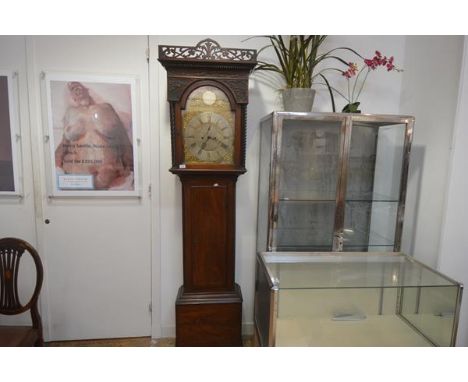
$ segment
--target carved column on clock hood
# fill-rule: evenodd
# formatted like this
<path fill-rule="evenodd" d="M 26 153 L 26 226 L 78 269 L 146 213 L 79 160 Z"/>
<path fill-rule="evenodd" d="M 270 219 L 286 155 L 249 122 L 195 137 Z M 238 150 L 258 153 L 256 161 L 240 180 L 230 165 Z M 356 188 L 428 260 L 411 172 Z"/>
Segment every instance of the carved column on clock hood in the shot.
<path fill-rule="evenodd" d="M 183 214 L 183 284 L 179 290 L 176 302 L 176 346 L 241 346 L 242 293 L 239 285 L 235 283 L 235 194 L 237 177 L 245 172 L 246 120 L 249 74 L 256 65 L 257 50 L 248 49 L 222 48 L 215 40 L 205 39 L 193 47 L 179 46 L 159 46 L 159 60 L 167 72 L 167 96 L 170 107 L 172 157 L 172 167 L 170 171 L 178 176 L 182 182 Z"/>

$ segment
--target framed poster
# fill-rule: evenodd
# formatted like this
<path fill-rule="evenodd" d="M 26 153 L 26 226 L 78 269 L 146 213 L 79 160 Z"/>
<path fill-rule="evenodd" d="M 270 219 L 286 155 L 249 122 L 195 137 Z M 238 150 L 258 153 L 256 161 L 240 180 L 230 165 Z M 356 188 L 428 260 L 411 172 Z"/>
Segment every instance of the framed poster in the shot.
<path fill-rule="evenodd" d="M 18 121 L 16 87 L 15 74 L 11 72 L 0 71 L 0 195 L 20 195 L 19 168 L 19 154 L 18 141 L 20 137 Z"/>
<path fill-rule="evenodd" d="M 67 74 L 45 74 L 45 81 L 47 99 L 48 131 L 50 152 L 52 195 L 60 196 L 139 196 L 138 168 L 135 97 L 135 78 L 86 76 Z"/>

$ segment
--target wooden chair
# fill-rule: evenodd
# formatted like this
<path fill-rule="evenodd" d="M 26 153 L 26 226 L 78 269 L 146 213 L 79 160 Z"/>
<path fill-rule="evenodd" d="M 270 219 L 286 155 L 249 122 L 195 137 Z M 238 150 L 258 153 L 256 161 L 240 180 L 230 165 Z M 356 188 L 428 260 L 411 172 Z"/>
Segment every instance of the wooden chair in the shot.
<path fill-rule="evenodd" d="M 14 238 L 4 238 L 0 240 L 0 314 L 9 315 L 16 315 L 30 310 L 32 321 L 32 326 L 0 326 L 0 346 L 43 346 L 43 339 L 41 318 L 38 311 L 38 299 L 42 284 L 43 278 L 43 267 L 39 256 L 36 250 L 28 243 L 22 240 Z M 18 273 L 21 258 L 26 251 L 32 256 L 36 269 L 36 283 L 34 291 L 30 300 L 26 305 L 22 305 L 19 300 L 18 287 Z"/>

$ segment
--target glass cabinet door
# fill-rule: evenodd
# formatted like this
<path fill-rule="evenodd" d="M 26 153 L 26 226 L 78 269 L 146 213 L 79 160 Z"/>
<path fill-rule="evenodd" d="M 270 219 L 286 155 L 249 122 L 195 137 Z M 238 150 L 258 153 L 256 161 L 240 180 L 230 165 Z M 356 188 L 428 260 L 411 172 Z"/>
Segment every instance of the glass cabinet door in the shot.
<path fill-rule="evenodd" d="M 365 122 L 353 121 L 349 148 L 348 152 L 344 220 L 342 235 L 343 239 L 343 251 L 394 251 L 400 244 L 395 242 L 395 235 L 398 222 L 398 211 L 400 203 L 400 190 L 402 175 L 405 141 L 406 124 L 383 125 L 377 122 Z"/>
<path fill-rule="evenodd" d="M 341 149 L 341 129 L 342 121 L 305 120 L 285 119 L 282 125 L 277 168 L 278 189 L 274 235 L 273 240 L 278 251 L 331 251 L 333 244 L 337 186 L 340 171 Z"/>

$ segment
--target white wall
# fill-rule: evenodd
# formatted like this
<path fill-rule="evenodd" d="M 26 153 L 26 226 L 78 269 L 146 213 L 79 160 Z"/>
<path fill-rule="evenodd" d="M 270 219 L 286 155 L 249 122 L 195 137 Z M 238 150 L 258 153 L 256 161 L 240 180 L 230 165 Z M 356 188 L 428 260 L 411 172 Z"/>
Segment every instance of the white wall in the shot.
<path fill-rule="evenodd" d="M 444 209 L 444 203 L 449 161 L 458 91 L 460 65 L 463 49 L 463 38 L 458 36 L 407 36 L 406 43 L 402 93 L 400 101 L 400 113 L 410 114 L 416 117 L 408 183 L 408 189 L 402 249 L 431 266 L 436 266 L 438 254 L 441 225 Z"/>
<path fill-rule="evenodd" d="M 468 161 L 468 152 L 466 148 L 468 144 L 468 38 L 465 36 L 463 61 L 460 79 L 460 88 L 454 135 L 452 143 L 449 177 L 444 215 L 444 223 L 442 228 L 440 248 L 439 265 L 440 270 L 466 285 L 468 284 L 468 237 L 467 233 L 468 221 L 468 204 L 467 200 L 468 190 L 468 181 L 466 165 Z M 468 298 L 465 289 L 465 295 L 462 303 L 457 346 L 468 346 Z"/>

